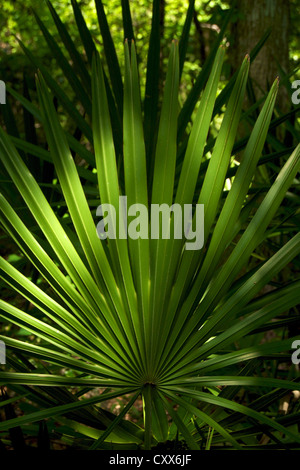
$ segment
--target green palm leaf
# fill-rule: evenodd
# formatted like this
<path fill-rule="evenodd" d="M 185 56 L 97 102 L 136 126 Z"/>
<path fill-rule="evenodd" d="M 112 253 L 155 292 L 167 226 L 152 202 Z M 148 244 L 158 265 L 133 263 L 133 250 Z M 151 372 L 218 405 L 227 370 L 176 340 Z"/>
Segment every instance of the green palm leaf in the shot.
<path fill-rule="evenodd" d="M 22 268 L 3 258 L 0 263 L 0 278 L 27 302 L 25 310 L 3 298 L 0 302 L 0 316 L 6 324 L 25 329 L 34 338 L 33 342 L 2 332 L 0 339 L 7 345 L 9 370 L 0 371 L 0 385 L 9 386 L 24 398 L 35 398 L 42 409 L 0 423 L 0 432 L 52 417 L 89 437 L 89 449 L 104 448 L 110 442 L 135 444 L 146 450 L 174 436 L 174 428 L 190 449 L 200 449 L 206 438 L 210 447 L 246 448 L 244 437 L 261 424 L 276 436 L 279 447 L 285 445 L 282 432 L 293 446 L 299 444 L 299 436 L 277 419 L 271 419 L 265 412 L 270 402 L 269 395 L 253 406 L 240 405 L 232 399 L 237 389 L 266 390 L 277 398 L 283 391 L 300 390 L 298 381 L 254 374 L 251 360 L 285 358 L 291 346 L 292 339 L 245 347 L 244 339 L 255 333 L 281 325 L 282 317 L 299 304 L 299 280 L 295 279 L 267 294 L 261 292 L 300 252 L 300 234 L 293 234 L 267 260 L 248 271 L 249 258 L 269 234 L 272 222 L 300 168 L 300 144 L 296 147 L 259 203 L 260 193 L 252 195 L 251 186 L 268 134 L 278 87 L 276 79 L 267 96 L 246 145 L 238 169 L 234 162 L 236 142 L 250 64 L 247 56 L 229 86 L 216 98 L 225 50 L 220 44 L 222 33 L 214 45 L 214 50 L 183 107 L 179 110 L 178 93 L 194 3 L 190 3 L 181 43 L 174 41 L 171 46 L 161 110 L 158 117 L 158 70 L 148 70 L 145 100 L 141 100 L 137 57 L 129 3 L 122 1 L 125 36 L 131 41 L 125 41 L 124 85 L 102 2 L 96 1 L 98 18 L 104 41 L 110 84 L 106 78 L 101 61 L 76 0 L 72 4 L 84 47 L 92 68 L 91 79 L 87 70 L 76 73 L 84 64 L 71 38 L 49 2 L 49 7 L 61 38 L 74 63 L 74 70 L 39 19 L 41 29 L 79 99 L 91 116 L 92 128 L 42 66 L 37 78 L 38 108 L 25 97 L 20 97 L 22 104 L 43 126 L 50 152 L 0 130 L 0 160 L 36 224 L 33 229 L 7 199 L 5 192 L 0 195 L 0 221 L 3 229 L 36 271 L 39 282 L 22 272 Z M 203 248 L 191 251 L 185 238 L 177 239 L 173 231 L 181 224 L 171 212 L 166 219 L 171 237 L 150 238 L 156 221 L 149 215 L 154 204 L 171 206 L 176 202 L 183 210 L 186 204 L 204 204 Z M 42 189 L 30 172 L 17 149 L 53 164 L 59 184 L 51 184 L 60 196 L 56 205 L 48 201 Z M 62 128 L 48 86 L 58 97 L 93 147 L 88 149 Z M 135 237 L 126 233 L 120 196 L 127 196 L 127 206 L 146 213 L 147 228 Z M 116 214 L 109 232 L 97 232 L 98 210 L 92 212 L 89 194 L 94 198 L 93 205 L 111 204 Z M 154 2 L 153 28 L 147 64 L 155 64 L 159 57 L 159 2 Z M 128 426 L 125 416 L 141 398 L 143 405 L 143 429 Z M 216 140 L 207 142 L 214 113 L 226 100 L 227 105 Z M 124 396 L 125 403 L 117 417 L 93 405 Z M 184 143 L 181 138 L 192 115 L 201 90 L 202 96 L 189 133 Z M 100 429 L 84 427 L 87 408 L 101 425 Z M 86 168 L 77 166 L 72 151 L 85 158 Z M 100 389 L 106 390 L 92 398 L 84 398 L 84 393 Z M 230 191 L 225 191 L 225 180 L 233 176 Z M 40 65 L 23 45 L 26 53 L 36 65 Z M 50 395 L 59 391 L 57 401 Z M 236 433 L 232 421 L 240 425 Z M 63 218 L 59 209 L 62 205 L 65 209 Z M 241 370 L 240 363 L 251 363 Z"/>

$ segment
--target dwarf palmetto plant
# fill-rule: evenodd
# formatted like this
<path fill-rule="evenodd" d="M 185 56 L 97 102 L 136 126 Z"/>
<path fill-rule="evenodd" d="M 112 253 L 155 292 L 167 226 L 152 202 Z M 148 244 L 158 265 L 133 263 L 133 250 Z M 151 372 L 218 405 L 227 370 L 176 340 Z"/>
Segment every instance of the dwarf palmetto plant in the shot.
<path fill-rule="evenodd" d="M 225 50 L 223 46 L 219 47 L 187 139 L 178 141 L 180 64 L 178 45 L 174 40 L 171 47 L 156 140 L 153 138 L 153 164 L 148 160 L 145 118 L 147 107 L 142 110 L 135 45 L 127 40 L 124 47 L 125 66 L 122 105 L 122 157 L 120 161 L 114 133 L 114 124 L 106 80 L 98 53 L 94 51 L 92 60 L 90 117 L 94 158 L 93 178 L 97 204 L 111 203 L 119 216 L 119 195 L 127 195 L 128 206 L 139 203 L 150 209 L 150 204 L 204 204 L 204 244 L 201 250 L 186 250 L 185 240 L 173 237 L 175 222 L 172 213 L 169 220 L 171 238 L 120 238 L 100 240 L 96 230 L 97 219 L 81 177 L 85 175 L 76 165 L 69 146 L 75 145 L 62 128 L 43 74 L 39 72 L 37 79 L 39 108 L 30 108 L 41 120 L 58 180 L 57 189 L 61 192 L 60 207 L 65 207 L 63 218 L 46 197 L 14 145 L 15 140 L 0 129 L 0 157 L 6 171 L 33 218 L 30 222 L 14 209 L 5 194 L 0 195 L 1 224 L 44 281 L 41 286 L 2 257 L 0 274 L 5 283 L 30 302 L 30 308 L 25 311 L 5 300 L 1 300 L 1 319 L 31 332 L 33 341 L 23 341 L 11 335 L 0 335 L 7 348 L 7 365 L 0 371 L 0 384 L 15 391 L 17 399 L 28 399 L 35 404 L 20 417 L 0 422 L 0 431 L 5 432 L 19 426 L 23 429 L 44 419 L 53 419 L 75 432 L 84 439 L 83 448 L 150 448 L 161 442 L 178 439 L 191 449 L 210 447 L 253 448 L 259 444 L 258 435 L 265 433 L 278 448 L 298 447 L 300 439 L 293 426 L 299 421 L 297 412 L 284 418 L 266 413 L 286 391 L 300 389 L 297 381 L 261 376 L 257 368 L 263 358 L 275 359 L 288 352 L 294 339 L 256 344 L 243 348 L 235 347 L 241 339 L 262 328 L 271 328 L 271 321 L 299 304 L 299 280 L 263 293 L 263 288 L 300 253 L 300 235 L 292 233 L 288 241 L 267 260 L 248 272 L 247 264 L 252 254 L 264 240 L 269 226 L 300 168 L 300 145 L 293 151 L 264 197 L 249 190 L 265 143 L 278 89 L 278 79 L 274 82 L 256 121 L 228 191 L 224 190 L 241 116 L 250 62 L 247 55 L 234 81 L 220 128 L 202 173 L 201 167 L 206 150 Z M 124 418 L 141 398 L 143 403 L 143 425 L 134 424 Z M 127 404 L 115 415 L 101 408 L 101 404 L 123 396 Z M 234 398 L 241 389 L 255 390 L 253 403 L 240 402 Z"/>

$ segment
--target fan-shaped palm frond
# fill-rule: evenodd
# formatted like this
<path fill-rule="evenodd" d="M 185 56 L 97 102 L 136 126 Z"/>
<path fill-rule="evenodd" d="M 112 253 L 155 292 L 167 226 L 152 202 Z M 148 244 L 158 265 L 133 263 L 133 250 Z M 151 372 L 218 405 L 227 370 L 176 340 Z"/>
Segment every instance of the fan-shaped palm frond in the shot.
<path fill-rule="evenodd" d="M 24 311 L 5 300 L 0 303 L 2 319 L 27 330 L 37 339 L 31 343 L 2 334 L 0 338 L 7 345 L 8 363 L 14 371 L 0 371 L 0 384 L 14 386 L 16 391 L 37 389 L 36 398 L 42 409 L 0 423 L 0 431 L 54 417 L 82 422 L 81 432 L 94 440 L 91 448 L 99 448 L 109 441 L 135 444 L 146 448 L 175 437 L 174 428 L 191 449 L 198 449 L 209 427 L 214 429 L 213 444 L 244 448 L 255 422 L 279 436 L 284 434 L 287 443 L 300 444 L 300 436 L 278 419 L 272 419 L 264 413 L 263 404 L 246 405 L 232 400 L 235 387 L 252 387 L 277 391 L 300 389 L 295 381 L 255 376 L 251 368 L 252 360 L 288 351 L 292 341 L 278 341 L 236 349 L 233 344 L 299 303 L 299 280 L 257 297 L 262 290 L 300 251 L 300 235 L 291 233 L 289 240 L 269 259 L 250 272 L 244 271 L 251 255 L 264 239 L 266 232 L 300 167 L 300 145 L 293 151 L 259 205 L 249 189 L 266 139 L 278 88 L 278 79 L 274 82 L 251 133 L 228 193 L 224 189 L 239 125 L 250 63 L 247 55 L 235 79 L 218 134 L 205 167 L 199 192 L 199 176 L 214 110 L 224 55 L 224 46 L 219 47 L 185 146 L 178 146 L 178 124 L 182 116 L 179 107 L 180 59 L 178 45 L 174 40 L 171 47 L 157 137 L 154 142 L 153 162 L 148 163 L 144 116 L 141 104 L 138 70 L 134 43 L 126 41 L 123 103 L 123 137 L 122 172 L 115 142 L 105 75 L 98 55 L 94 50 L 91 87 L 91 109 L 93 150 L 97 180 L 94 187 L 99 191 L 98 203 L 111 205 L 115 211 L 115 236 L 100 240 L 96 228 L 98 219 L 91 207 L 70 149 L 70 143 L 58 119 L 43 73 L 38 74 L 39 116 L 42 122 L 66 211 L 68 226 L 47 199 L 8 135 L 0 129 L 0 155 L 2 163 L 34 219 L 39 230 L 33 232 L 2 193 L 0 197 L 1 224 L 51 289 L 46 291 L 5 259 L 1 259 L 1 278 L 13 289 L 30 302 L 35 308 Z M 182 225 L 171 211 L 164 220 L 171 237 L 151 238 L 152 219 L 146 215 L 146 230 L 142 228 L 141 205 L 151 214 L 152 206 L 177 204 L 183 214 L 186 205 L 193 205 L 194 239 L 203 234 L 200 249 L 191 249 L 192 240 L 173 236 Z M 143 400 L 144 429 L 128 423 L 123 419 L 139 397 Z M 121 396 L 127 397 L 127 404 L 116 417 L 93 405 Z M 126 196 L 128 207 L 136 207 L 128 221 L 140 236 L 124 237 L 123 214 L 119 196 Z M 68 394 L 46 405 L 43 387 L 68 390 Z M 74 386 L 77 390 L 108 389 L 91 398 L 82 398 L 70 393 Z M 245 422 L 244 434 L 235 433 L 228 417 Z M 198 226 L 197 205 L 204 204 L 204 226 Z M 16 359 L 19 354 L 35 363 L 22 368 Z M 94 432 L 83 430 L 89 416 Z M 245 364 L 245 368 L 237 373 L 234 365 Z M 119 88 L 116 75 L 114 92 Z"/>

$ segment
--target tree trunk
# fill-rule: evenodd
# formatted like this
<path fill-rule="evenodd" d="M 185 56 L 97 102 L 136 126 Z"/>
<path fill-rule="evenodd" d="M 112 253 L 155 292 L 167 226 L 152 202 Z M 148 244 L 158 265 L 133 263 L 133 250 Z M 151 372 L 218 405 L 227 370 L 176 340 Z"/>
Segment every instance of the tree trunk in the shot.
<path fill-rule="evenodd" d="M 237 7 L 239 16 L 237 21 L 233 24 L 231 46 L 229 52 L 230 61 L 234 71 L 240 66 L 245 54 L 250 52 L 269 27 L 272 31 L 267 41 L 251 65 L 250 72 L 250 76 L 253 80 L 254 92 L 258 100 L 270 87 L 276 77 L 281 75 L 278 63 L 285 73 L 289 72 L 289 51 L 288 47 L 290 16 L 288 0 L 262 0 L 254 2 L 247 0 L 237 0 Z M 282 111 L 287 111 L 291 104 L 287 92 L 284 87 L 281 87 L 278 94 L 277 104 Z"/>

